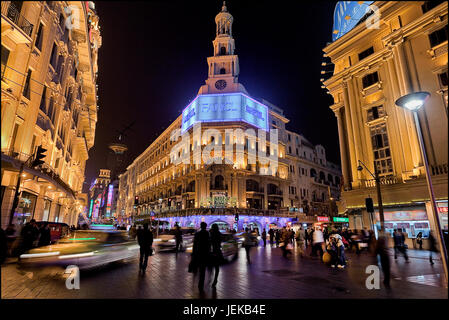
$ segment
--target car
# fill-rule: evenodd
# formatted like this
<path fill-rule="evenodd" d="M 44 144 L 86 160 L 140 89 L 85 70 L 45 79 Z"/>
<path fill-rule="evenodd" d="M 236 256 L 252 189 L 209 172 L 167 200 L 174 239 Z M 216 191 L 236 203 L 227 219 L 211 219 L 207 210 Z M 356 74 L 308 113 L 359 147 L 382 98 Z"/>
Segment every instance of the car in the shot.
<path fill-rule="evenodd" d="M 238 253 L 239 245 L 238 238 L 235 234 L 231 233 L 222 233 L 222 239 L 221 248 L 222 250 L 223 258 L 228 261 L 236 259 L 238 257 Z M 187 248 L 185 252 L 192 253 L 193 249 L 193 242 L 192 245 Z"/>
<path fill-rule="evenodd" d="M 32 267 L 51 266 L 49 265 L 65 267 L 71 265 L 75 265 L 82 269 L 88 269 L 107 264 L 112 262 L 124 260 L 129 258 L 136 257 L 139 251 L 139 247 L 136 241 L 128 240 L 128 233 L 124 231 L 77 230 L 67 236 L 61 239 L 55 244 L 34 248 L 20 255 L 18 261 L 18 265 L 23 268 Z"/>
<path fill-rule="evenodd" d="M 223 233 L 222 236 L 222 244 L 221 244 L 223 256 L 226 260 L 233 260 L 237 258 L 238 256 L 238 249 L 239 249 L 237 237 L 234 234 L 230 233 Z"/>
<path fill-rule="evenodd" d="M 167 234 L 163 234 L 153 240 L 153 246 L 157 252 L 166 251 L 172 251 L 176 250 L 176 241 L 175 237 L 176 231 L 175 229 L 171 229 Z M 196 231 L 194 228 L 181 228 L 182 237 L 182 241 L 179 250 L 184 251 L 189 247 L 193 246 L 193 241 L 194 235 Z"/>
<path fill-rule="evenodd" d="M 45 223 L 47 223 L 50 229 L 51 239 L 51 243 L 54 243 L 60 239 L 68 235 L 70 230 L 69 226 L 65 223 L 53 222 L 41 221 L 37 221 L 36 223 L 38 228 L 40 229 Z"/>

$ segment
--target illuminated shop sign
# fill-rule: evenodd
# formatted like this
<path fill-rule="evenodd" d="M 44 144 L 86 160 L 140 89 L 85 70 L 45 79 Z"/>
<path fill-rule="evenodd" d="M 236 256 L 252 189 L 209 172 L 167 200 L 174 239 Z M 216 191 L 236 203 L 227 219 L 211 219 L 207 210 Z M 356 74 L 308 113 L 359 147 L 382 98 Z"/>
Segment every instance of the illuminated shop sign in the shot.
<path fill-rule="evenodd" d="M 334 217 L 333 220 L 335 222 L 349 222 L 349 218 L 339 217 Z"/>
<path fill-rule="evenodd" d="M 317 216 L 317 221 L 320 222 L 329 222 L 329 217 L 319 216 Z"/>
<path fill-rule="evenodd" d="M 242 121 L 264 130 L 269 131 L 268 116 L 268 107 L 262 104 L 242 93 L 232 93 L 228 94 L 219 94 L 199 95 L 182 111 L 182 121 L 181 132 L 183 133 L 198 122 L 212 122 L 235 121 Z"/>
<path fill-rule="evenodd" d="M 92 214 L 93 206 L 94 206 L 93 199 L 91 199 L 90 202 L 89 212 L 88 217 L 90 218 Z"/>
<path fill-rule="evenodd" d="M 109 217 L 109 215 L 111 211 L 111 206 L 113 190 L 113 184 L 109 185 L 108 190 L 107 202 L 106 209 L 106 213 Z"/>
<path fill-rule="evenodd" d="M 332 41 L 334 41 L 341 37 L 354 28 L 365 15 L 368 11 L 369 6 L 375 1 L 339 1 L 336 5 L 334 12 L 334 21 L 333 26 Z"/>

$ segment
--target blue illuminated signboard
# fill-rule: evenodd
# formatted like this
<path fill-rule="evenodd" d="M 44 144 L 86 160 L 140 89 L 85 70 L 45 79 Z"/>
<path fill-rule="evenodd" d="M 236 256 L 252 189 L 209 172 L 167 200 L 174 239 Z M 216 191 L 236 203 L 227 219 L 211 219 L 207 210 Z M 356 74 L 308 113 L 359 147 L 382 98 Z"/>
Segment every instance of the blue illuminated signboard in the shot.
<path fill-rule="evenodd" d="M 354 28 L 358 23 L 365 15 L 369 11 L 368 7 L 375 1 L 339 1 L 336 5 L 334 12 L 334 21 L 333 26 L 332 41 L 334 41 L 341 37 Z"/>
<path fill-rule="evenodd" d="M 232 93 L 228 94 L 217 94 L 199 95 L 182 111 L 182 120 L 181 133 L 185 132 L 197 122 L 212 122 L 235 121 L 242 121 L 264 130 L 269 131 L 268 116 L 268 107 L 262 104 L 242 93 Z"/>

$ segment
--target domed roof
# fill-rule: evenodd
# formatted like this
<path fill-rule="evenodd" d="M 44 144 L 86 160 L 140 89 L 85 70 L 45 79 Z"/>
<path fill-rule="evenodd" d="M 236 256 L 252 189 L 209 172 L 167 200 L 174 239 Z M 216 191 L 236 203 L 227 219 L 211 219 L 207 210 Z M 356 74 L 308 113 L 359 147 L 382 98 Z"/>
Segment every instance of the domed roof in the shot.
<path fill-rule="evenodd" d="M 226 20 L 224 21 L 230 20 L 231 24 L 233 21 L 233 16 L 227 11 L 226 2 L 225 0 L 223 3 L 222 10 L 220 13 L 219 12 L 215 18 L 215 19 L 216 24 L 219 20 Z"/>

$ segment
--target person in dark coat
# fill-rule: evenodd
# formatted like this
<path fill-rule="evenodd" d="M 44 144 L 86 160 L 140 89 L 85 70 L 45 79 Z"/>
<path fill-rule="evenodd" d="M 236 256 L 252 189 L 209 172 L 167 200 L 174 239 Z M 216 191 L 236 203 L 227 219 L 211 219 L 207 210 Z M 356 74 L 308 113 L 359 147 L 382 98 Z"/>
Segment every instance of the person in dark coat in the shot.
<path fill-rule="evenodd" d="M 434 264 L 432 254 L 433 256 L 433 252 L 438 252 L 438 248 L 437 243 L 432 231 L 431 232 L 430 230 L 428 239 L 429 241 L 429 260 L 431 265 L 433 265 Z"/>
<path fill-rule="evenodd" d="M 275 238 L 274 231 L 271 227 L 269 231 L 269 233 L 268 231 L 270 238 L 270 245 L 273 246 L 274 242 L 274 236 Z"/>
<path fill-rule="evenodd" d="M 383 273 L 384 275 L 384 279 L 383 283 L 387 289 L 390 289 L 390 260 L 388 246 L 388 238 L 385 233 L 381 232 L 376 243 L 375 253 L 379 256 Z"/>
<path fill-rule="evenodd" d="M 176 253 L 180 252 L 179 251 L 180 246 L 182 243 L 182 234 L 180 226 L 177 223 L 176 226 L 175 233 L 176 249 Z"/>
<path fill-rule="evenodd" d="M 148 225 L 146 222 L 143 226 L 143 229 L 139 229 L 137 232 L 137 238 L 140 249 L 139 271 L 143 273 L 145 273 L 147 266 L 148 260 L 148 256 L 152 254 L 153 233 L 148 229 Z"/>
<path fill-rule="evenodd" d="M 39 235 L 39 230 L 37 227 L 35 219 L 31 219 L 29 223 L 25 224 L 21 231 L 22 243 L 22 252 L 25 252 L 33 248 L 33 244 L 37 239 Z"/>
<path fill-rule="evenodd" d="M 194 240 L 192 256 L 192 260 L 195 261 L 195 265 L 199 268 L 199 282 L 198 287 L 201 293 L 204 289 L 205 271 L 210 258 L 210 253 L 211 245 L 209 233 L 206 229 L 208 225 L 204 222 L 201 222 L 200 226 L 201 230 L 196 233 L 194 237 Z"/>
<path fill-rule="evenodd" d="M 51 242 L 51 235 L 50 228 L 48 224 L 49 223 L 44 223 L 44 224 L 40 229 L 40 236 L 38 244 L 39 247 L 49 245 Z"/>
<path fill-rule="evenodd" d="M 409 261 L 407 253 L 407 249 L 405 245 L 405 236 L 401 229 L 398 229 L 397 231 L 396 229 L 393 235 L 395 248 L 395 259 L 397 259 L 397 254 L 398 252 L 404 255 L 406 262 L 410 262 Z"/>
<path fill-rule="evenodd" d="M 212 247 L 211 261 L 214 268 L 215 269 L 214 280 L 212 284 L 212 288 L 216 286 L 219 273 L 219 268 L 223 258 L 223 256 L 221 248 L 221 243 L 222 241 L 220 232 L 217 224 L 213 224 L 210 231 L 210 239 Z"/>
<path fill-rule="evenodd" d="M 262 238 L 264 245 L 265 248 L 266 246 L 266 240 L 267 234 L 265 229 L 264 228 L 262 234 Z"/>

